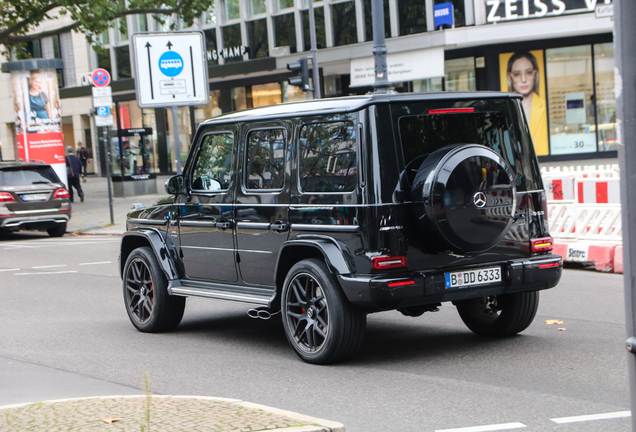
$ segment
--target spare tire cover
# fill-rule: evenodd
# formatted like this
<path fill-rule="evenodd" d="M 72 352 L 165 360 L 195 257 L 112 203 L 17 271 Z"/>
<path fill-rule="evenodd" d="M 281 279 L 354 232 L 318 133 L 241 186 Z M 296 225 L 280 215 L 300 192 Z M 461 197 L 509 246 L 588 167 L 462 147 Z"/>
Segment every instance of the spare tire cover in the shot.
<path fill-rule="evenodd" d="M 487 147 L 475 144 L 464 144 L 442 148 L 430 154 L 421 164 L 416 174 L 411 191 L 414 215 L 420 230 L 425 236 L 433 232 L 439 236 L 444 243 L 441 248 L 447 250 L 449 246 L 454 250 L 461 252 L 482 252 L 495 246 L 504 236 L 512 223 L 516 204 L 516 191 L 513 172 L 503 158 Z"/>

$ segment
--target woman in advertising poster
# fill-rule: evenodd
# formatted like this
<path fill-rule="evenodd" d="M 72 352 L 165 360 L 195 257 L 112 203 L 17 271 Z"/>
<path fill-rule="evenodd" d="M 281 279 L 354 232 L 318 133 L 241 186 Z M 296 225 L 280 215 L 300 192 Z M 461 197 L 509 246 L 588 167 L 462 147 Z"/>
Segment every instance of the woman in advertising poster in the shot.
<path fill-rule="evenodd" d="M 543 67 L 543 54 L 541 50 L 532 52 L 529 51 L 501 54 L 500 59 L 502 90 L 519 94 L 523 96 L 522 104 L 529 127 L 531 135 L 537 155 L 548 155 L 548 136 L 546 104 L 541 79 Z"/>
<path fill-rule="evenodd" d="M 36 73 L 29 78 L 29 99 L 31 111 L 34 113 L 36 118 L 43 119 L 50 119 L 50 104 L 48 94 L 42 91 L 42 74 Z"/>

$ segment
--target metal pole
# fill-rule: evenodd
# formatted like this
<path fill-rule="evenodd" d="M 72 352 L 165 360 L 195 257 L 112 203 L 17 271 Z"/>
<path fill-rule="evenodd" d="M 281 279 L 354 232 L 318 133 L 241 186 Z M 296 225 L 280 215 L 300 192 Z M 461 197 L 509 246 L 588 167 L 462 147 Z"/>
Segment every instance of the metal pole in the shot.
<path fill-rule="evenodd" d="M 110 221 L 111 225 L 114 225 L 114 217 L 112 199 L 111 173 L 110 164 L 110 143 L 108 137 L 108 128 L 103 126 L 103 137 L 105 148 L 106 164 L 106 174 L 108 189 L 108 198 L 110 214 Z"/>
<path fill-rule="evenodd" d="M 373 85 L 374 92 L 379 93 L 386 93 L 390 92 L 390 83 L 388 80 L 388 72 L 386 60 L 386 53 L 387 53 L 385 37 L 384 12 L 383 0 L 371 0 L 373 33 L 374 45 L 373 51 L 375 62 L 375 81 Z"/>
<path fill-rule="evenodd" d="M 177 106 L 172 106 L 173 131 L 173 135 L 175 147 L 176 159 L 176 174 L 181 174 L 182 169 L 181 168 L 181 161 L 180 146 L 178 128 L 178 110 Z"/>
<path fill-rule="evenodd" d="M 317 59 L 317 47 L 315 25 L 315 21 L 313 4 L 313 0 L 308 0 L 309 14 L 310 34 L 310 38 L 312 57 L 312 68 L 313 78 L 314 98 L 316 99 L 320 99 L 321 95 L 319 75 L 319 71 Z"/>
<path fill-rule="evenodd" d="M 636 15 L 636 3 L 632 0 L 616 0 L 614 4 L 616 77 L 615 87 L 617 96 L 616 104 L 617 108 L 617 131 L 620 171 L 624 272 L 624 281 L 626 316 L 629 384 L 632 413 L 636 413 L 636 279 L 634 272 L 636 265 L 636 253 L 632 253 L 631 246 L 636 244 L 636 225 L 636 202 L 634 198 L 636 193 L 636 145 L 632 140 L 636 133 L 636 88 L 633 84 L 636 80 L 636 51 L 632 42 L 636 39 L 636 27 L 632 24 Z M 636 430 L 636 415 L 632 415 L 632 430 Z"/>

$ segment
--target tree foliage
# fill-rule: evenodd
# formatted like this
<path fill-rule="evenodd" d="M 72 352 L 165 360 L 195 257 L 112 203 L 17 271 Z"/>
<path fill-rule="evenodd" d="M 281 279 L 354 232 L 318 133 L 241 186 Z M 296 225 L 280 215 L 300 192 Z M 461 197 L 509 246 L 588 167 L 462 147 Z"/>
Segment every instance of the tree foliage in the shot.
<path fill-rule="evenodd" d="M 197 17 L 210 8 L 211 0 L 51 0 L 0 0 L 0 43 L 9 49 L 16 48 L 27 42 L 73 30 L 85 34 L 90 43 L 99 45 L 98 36 L 108 28 L 114 26 L 117 18 L 138 14 L 152 14 L 163 25 L 171 15 L 177 15 L 185 27 L 189 27 Z M 70 24 L 55 26 L 54 30 L 39 31 L 38 26 L 43 23 L 53 20 L 59 20 L 59 16 L 68 16 L 73 20 Z"/>

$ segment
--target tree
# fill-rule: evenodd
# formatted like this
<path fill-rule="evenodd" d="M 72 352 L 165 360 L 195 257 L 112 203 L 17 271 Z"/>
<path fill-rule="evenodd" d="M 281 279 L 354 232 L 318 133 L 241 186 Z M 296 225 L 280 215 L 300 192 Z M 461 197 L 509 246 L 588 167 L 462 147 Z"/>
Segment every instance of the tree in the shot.
<path fill-rule="evenodd" d="M 21 47 L 27 42 L 73 30 L 84 33 L 91 44 L 99 46 L 98 36 L 108 28 L 114 26 L 117 18 L 122 18 L 128 15 L 145 14 L 153 14 L 156 19 L 163 24 L 171 15 L 176 14 L 182 21 L 185 27 L 189 27 L 197 17 L 210 8 L 211 0 L 90 0 L 0 0 L 0 44 L 9 49 L 17 48 L 19 58 L 22 52 Z M 60 16 L 69 16 L 73 21 L 69 24 L 62 25 L 52 30 L 38 31 L 38 26 L 48 21 L 59 19 Z"/>

